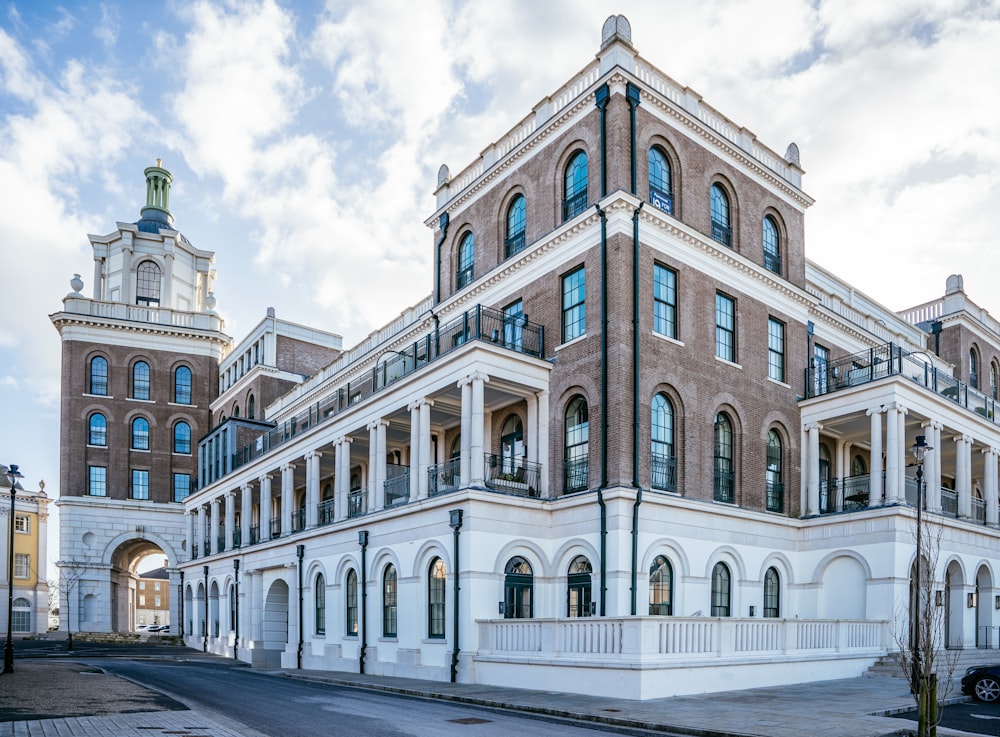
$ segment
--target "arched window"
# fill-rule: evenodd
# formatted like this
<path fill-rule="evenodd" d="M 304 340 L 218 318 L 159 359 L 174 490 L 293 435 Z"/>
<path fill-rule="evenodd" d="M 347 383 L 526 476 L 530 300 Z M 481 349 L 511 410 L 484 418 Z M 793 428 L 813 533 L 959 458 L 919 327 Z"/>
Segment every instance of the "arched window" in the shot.
<path fill-rule="evenodd" d="M 160 304 L 161 273 L 158 265 L 151 261 L 144 261 L 138 265 L 137 274 L 137 284 L 136 299 L 138 305 L 156 305 Z"/>
<path fill-rule="evenodd" d="M 851 475 L 855 477 L 868 474 L 867 465 L 863 456 L 859 455 L 855 455 L 852 460 Z"/>
<path fill-rule="evenodd" d="M 588 186 L 587 155 L 582 151 L 577 151 L 571 158 L 565 172 L 564 185 L 563 220 L 569 220 L 584 211 L 588 204 L 587 193 Z"/>
<path fill-rule="evenodd" d="M 192 374 L 191 369 L 185 366 L 179 366 L 174 373 L 174 402 L 178 404 L 191 404 L 192 396 Z"/>
<path fill-rule="evenodd" d="M 784 512 L 783 497 L 784 493 L 782 472 L 783 464 L 783 455 L 781 439 L 777 431 L 773 429 L 768 432 L 766 458 L 766 510 L 776 512 Z"/>
<path fill-rule="evenodd" d="M 231 414 L 232 417 L 236 418 L 240 417 L 240 409 L 238 403 L 234 403 Z"/>
<path fill-rule="evenodd" d="M 567 617 L 586 617 L 591 615 L 592 589 L 592 578 L 593 570 L 590 562 L 585 556 L 577 556 L 570 564 L 567 577 Z"/>
<path fill-rule="evenodd" d="M 358 584 L 356 570 L 350 569 L 347 574 L 345 590 L 345 603 L 346 607 L 345 618 L 345 633 L 350 636 L 358 636 Z"/>
<path fill-rule="evenodd" d="M 673 202 L 671 168 L 667 158 L 661 149 L 653 147 L 649 149 L 648 158 L 649 180 L 649 200 L 651 204 L 668 213 L 673 214 Z"/>
<path fill-rule="evenodd" d="M 564 488 L 567 493 L 586 490 L 589 484 L 588 473 L 589 449 L 589 414 L 587 404 L 583 397 L 577 396 L 568 405 L 565 417 L 564 474 Z"/>
<path fill-rule="evenodd" d="M 715 418 L 714 429 L 714 499 L 718 501 L 734 503 L 735 478 L 733 460 L 733 428 L 731 420 L 725 413 L 720 412 Z"/>
<path fill-rule="evenodd" d="M 108 393 L 108 362 L 104 357 L 100 356 L 93 357 L 90 363 L 89 386 L 88 393 L 95 395 L 106 396 Z"/>
<path fill-rule="evenodd" d="M 763 242 L 764 264 L 765 268 L 779 275 L 782 273 L 782 269 L 779 234 L 777 226 L 773 218 L 769 215 L 764 217 L 762 238 Z"/>
<path fill-rule="evenodd" d="M 825 443 L 820 443 L 819 448 L 819 456 L 818 460 L 820 491 L 820 509 L 824 512 L 832 512 L 837 511 L 837 496 L 835 488 L 832 488 L 831 479 L 831 457 L 830 452 Z"/>
<path fill-rule="evenodd" d="M 711 617 L 727 617 L 731 615 L 731 575 L 728 567 L 724 563 L 720 562 L 713 567 L 711 587 Z"/>
<path fill-rule="evenodd" d="M 325 635 L 326 615 L 326 589 L 325 576 L 320 572 L 316 577 L 315 582 L 314 606 L 315 635 Z"/>
<path fill-rule="evenodd" d="M 1000 368 L 995 360 L 991 361 L 990 370 L 990 391 L 991 395 L 994 400 L 998 400 L 998 382 L 1000 382 Z"/>
<path fill-rule="evenodd" d="M 658 555 L 650 566 L 649 579 L 649 615 L 672 615 L 672 593 L 673 575 L 672 566 L 665 556 Z"/>
<path fill-rule="evenodd" d="M 247 402 L 247 415 L 248 419 L 255 419 L 255 398 L 253 394 L 249 394 Z"/>
<path fill-rule="evenodd" d="M 517 194 L 507 210 L 507 223 L 505 243 L 505 258 L 508 258 L 523 249 L 525 245 L 526 213 L 526 202 L 523 195 Z"/>
<path fill-rule="evenodd" d="M 98 413 L 94 413 L 89 420 L 89 433 L 88 444 L 95 446 L 107 446 L 107 421 L 105 415 Z"/>
<path fill-rule="evenodd" d="M 975 347 L 972 347 L 969 352 L 969 384 L 972 388 L 977 389 L 979 388 L 979 360 L 978 353 Z"/>
<path fill-rule="evenodd" d="M 428 588 L 428 638 L 445 638 L 446 586 L 446 571 L 443 561 L 439 558 L 434 558 L 429 565 Z"/>
<path fill-rule="evenodd" d="M 732 232 L 730 218 L 730 208 L 728 196 L 720 185 L 713 183 L 710 193 L 712 238 L 728 247 L 732 247 Z"/>
<path fill-rule="evenodd" d="M 766 571 L 764 579 L 764 618 L 778 618 L 780 615 L 780 581 L 778 572 L 773 566 Z"/>
<path fill-rule="evenodd" d="M 674 414 L 673 407 L 669 399 L 663 393 L 658 393 L 653 397 L 651 415 L 651 454 L 652 476 L 651 486 L 656 489 L 676 491 L 676 458 L 674 448 Z"/>
<path fill-rule="evenodd" d="M 459 251 L 458 268 L 456 279 L 456 288 L 460 289 L 466 286 L 472 282 L 474 277 L 475 241 L 473 233 L 469 232 L 462 239 Z"/>
<path fill-rule="evenodd" d="M 173 442 L 173 453 L 191 454 L 191 430 L 189 424 L 183 421 L 179 421 L 174 425 Z"/>
<path fill-rule="evenodd" d="M 397 637 L 397 577 L 394 565 L 388 564 L 385 569 L 383 577 L 383 601 L 382 636 L 387 637 Z"/>
<path fill-rule="evenodd" d="M 505 570 L 505 595 L 504 618 L 532 618 L 532 602 L 533 574 L 530 564 L 523 558 L 518 556 L 511 559 L 507 564 Z"/>
<path fill-rule="evenodd" d="M 523 474 L 524 466 L 522 462 L 525 455 L 525 450 L 523 428 L 521 420 L 519 416 L 512 414 L 505 421 L 501 433 L 501 474 L 517 474 L 520 469 Z M 510 479 L 522 481 L 524 479 Z"/>
<path fill-rule="evenodd" d="M 32 616 L 30 600 L 20 597 L 12 601 L 12 611 L 11 628 L 13 632 L 20 633 L 30 633 L 32 630 Z"/>
<path fill-rule="evenodd" d="M 150 396 L 150 369 L 149 364 L 144 361 L 138 361 L 133 365 L 132 374 L 132 399 L 149 400 Z"/>
<path fill-rule="evenodd" d="M 149 423 L 145 418 L 139 417 L 134 419 L 132 423 L 131 442 L 131 448 L 134 450 L 149 450 Z"/>

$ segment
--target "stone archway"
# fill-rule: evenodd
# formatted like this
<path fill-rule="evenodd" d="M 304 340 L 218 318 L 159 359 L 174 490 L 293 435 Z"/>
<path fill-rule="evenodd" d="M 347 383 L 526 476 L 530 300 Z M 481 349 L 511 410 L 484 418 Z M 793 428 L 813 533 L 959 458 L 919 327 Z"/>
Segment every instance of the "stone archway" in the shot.
<path fill-rule="evenodd" d="M 956 561 L 952 561 L 946 570 L 945 593 L 946 604 L 945 617 L 945 648 L 962 648 L 964 641 L 964 613 L 965 607 L 964 594 L 965 590 L 963 574 L 961 567 Z"/>
<path fill-rule="evenodd" d="M 132 538 L 119 543 L 110 554 L 109 585 L 109 628 L 111 632 L 134 632 L 139 624 L 169 625 L 174 629 L 178 628 L 178 603 L 175 595 L 179 577 L 173 566 L 170 554 L 154 541 L 143 538 Z M 151 569 L 161 573 L 164 578 L 146 579 L 146 575 Z"/>
<path fill-rule="evenodd" d="M 993 581 L 989 568 L 983 564 L 978 570 L 975 583 L 976 601 L 976 637 L 975 641 L 978 648 L 993 648 L 998 647 L 995 630 L 993 626 L 992 615 L 994 610 L 993 601 Z"/>
<path fill-rule="evenodd" d="M 286 582 L 280 579 L 273 582 L 268 590 L 264 605 L 263 622 L 263 633 L 264 667 L 281 667 L 281 654 L 286 648 L 288 641 L 289 615 L 289 588 Z"/>

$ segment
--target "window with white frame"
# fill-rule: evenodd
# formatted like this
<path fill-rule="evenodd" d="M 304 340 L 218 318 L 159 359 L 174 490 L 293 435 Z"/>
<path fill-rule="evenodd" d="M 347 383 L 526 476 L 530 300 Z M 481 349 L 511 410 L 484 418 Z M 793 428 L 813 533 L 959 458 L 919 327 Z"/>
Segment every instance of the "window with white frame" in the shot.
<path fill-rule="evenodd" d="M 14 578 L 25 579 L 30 578 L 30 555 L 23 553 L 15 553 L 14 558 Z"/>

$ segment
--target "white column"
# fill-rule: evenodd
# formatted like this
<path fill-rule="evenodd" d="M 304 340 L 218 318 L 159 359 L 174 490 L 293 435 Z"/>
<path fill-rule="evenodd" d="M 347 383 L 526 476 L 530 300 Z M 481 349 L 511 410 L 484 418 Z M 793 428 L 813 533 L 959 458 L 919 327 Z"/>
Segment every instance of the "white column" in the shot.
<path fill-rule="evenodd" d="M 871 417 L 870 440 L 870 476 L 869 507 L 881 506 L 883 499 L 883 475 L 882 452 L 882 425 L 881 408 L 872 408 L 866 412 Z"/>
<path fill-rule="evenodd" d="M 420 463 L 421 453 L 420 438 L 422 407 L 422 402 L 418 400 L 409 404 L 408 409 L 410 413 L 410 442 L 409 465 L 409 499 L 413 501 L 419 497 L 420 485 Z"/>
<path fill-rule="evenodd" d="M 373 510 L 380 508 L 375 505 L 376 495 L 376 486 L 377 482 L 375 469 L 377 464 L 377 448 L 378 444 L 377 433 L 377 421 L 369 423 L 366 427 L 369 433 L 369 453 L 367 483 L 368 509 Z"/>
<path fill-rule="evenodd" d="M 983 450 L 984 468 L 984 490 L 986 525 L 997 526 L 998 522 L 998 475 L 997 464 L 998 450 L 994 447 L 990 447 Z"/>
<path fill-rule="evenodd" d="M 161 305 L 169 309 L 173 309 L 174 307 L 172 296 L 173 296 L 173 277 L 174 253 L 165 253 L 164 257 L 163 288 L 161 298 Z"/>
<path fill-rule="evenodd" d="M 538 406 L 537 451 L 537 459 L 539 463 L 546 464 L 550 462 L 549 449 L 549 393 L 546 389 L 537 393 Z M 542 498 L 547 498 L 549 494 L 549 469 L 543 466 L 540 473 L 540 486 L 539 493 Z"/>
<path fill-rule="evenodd" d="M 472 376 L 472 397 L 470 452 L 470 485 L 482 487 L 485 481 L 485 448 L 484 444 L 485 434 L 485 405 L 484 389 L 488 377 L 481 373 L 477 373 Z"/>
<path fill-rule="evenodd" d="M 962 435 L 958 439 L 960 453 L 961 481 L 958 491 L 958 517 L 967 519 L 972 517 L 972 444 L 973 440 L 970 436 Z"/>
<path fill-rule="evenodd" d="M 260 500 L 259 523 L 259 543 L 270 539 L 270 523 L 272 511 L 272 503 L 271 476 L 267 474 L 259 476 L 260 484 Z"/>
<path fill-rule="evenodd" d="M 284 464 L 281 468 L 281 535 L 286 536 L 292 533 L 292 518 L 294 506 L 294 464 Z"/>
<path fill-rule="evenodd" d="M 924 508 L 930 511 L 940 511 L 940 501 L 939 484 L 937 496 L 933 494 L 934 488 L 935 468 L 938 464 L 941 450 L 935 442 L 933 421 L 925 421 L 921 426 L 926 442 L 933 449 L 926 453 L 923 463 L 923 490 Z"/>
<path fill-rule="evenodd" d="M 94 262 L 93 283 L 92 287 L 93 299 L 98 300 L 103 300 L 104 298 L 102 289 L 103 283 L 103 267 L 104 259 L 95 255 Z"/>
<path fill-rule="evenodd" d="M 376 463 L 374 470 L 376 486 L 375 499 L 375 509 L 381 509 L 385 507 L 385 485 L 387 478 L 387 433 L 388 421 L 382 420 L 376 421 Z"/>
<path fill-rule="evenodd" d="M 345 437 L 338 440 L 337 445 L 336 492 L 336 519 L 340 521 L 347 518 L 348 508 L 348 498 L 350 490 L 350 479 L 351 457 L 350 453 L 351 439 Z"/>
<path fill-rule="evenodd" d="M 900 494 L 899 481 L 900 459 L 898 450 L 900 450 L 898 412 L 895 404 L 889 404 L 884 407 L 886 414 L 886 440 L 885 453 L 886 457 L 885 490 L 886 504 L 895 504 L 899 502 Z"/>
<path fill-rule="evenodd" d="M 838 481 L 838 487 L 842 484 L 842 480 L 849 475 L 849 459 L 845 460 L 848 454 L 849 445 L 845 440 L 838 438 L 835 443 L 834 476 Z"/>
<path fill-rule="evenodd" d="M 248 483 L 242 485 L 241 490 L 241 547 L 246 547 L 250 545 L 250 530 L 252 523 L 252 515 L 253 487 Z"/>
<path fill-rule="evenodd" d="M 218 536 L 220 524 L 220 500 L 218 497 L 211 500 L 210 505 L 210 520 L 209 545 L 211 554 L 215 554 L 219 552 L 218 547 Z"/>
<path fill-rule="evenodd" d="M 467 377 L 458 383 L 458 387 L 461 391 L 460 455 L 460 478 L 463 486 L 468 486 L 470 482 L 470 457 L 471 453 L 470 449 L 472 421 L 472 392 L 471 379 Z"/>
<path fill-rule="evenodd" d="M 905 503 L 906 475 L 906 468 L 909 450 L 906 439 L 906 434 L 905 417 L 909 411 L 898 403 L 896 404 L 898 429 L 897 431 L 898 445 L 898 459 L 897 486 L 900 503 Z"/>
<path fill-rule="evenodd" d="M 420 412 L 420 421 L 418 439 L 419 457 L 417 470 L 418 474 L 418 498 L 427 498 L 429 491 L 429 483 L 428 470 L 432 463 L 431 454 L 432 450 L 431 439 L 431 409 L 434 401 L 424 399 Z"/>
<path fill-rule="evenodd" d="M 318 526 L 318 511 L 320 492 L 320 469 L 321 453 L 317 451 L 310 451 L 305 455 L 306 461 L 306 507 L 305 524 L 306 528 L 312 528 Z"/>
<path fill-rule="evenodd" d="M 936 456 L 933 466 L 933 475 L 929 477 L 929 481 L 933 484 L 930 490 L 929 502 L 933 503 L 932 511 L 940 512 L 942 507 L 941 499 L 943 456 L 942 434 L 943 424 L 939 422 L 932 422 L 931 425 Z"/>
<path fill-rule="evenodd" d="M 525 429 L 526 437 L 526 460 L 530 463 L 537 463 L 539 458 L 538 451 L 538 401 L 536 395 L 530 394 L 525 398 L 526 404 L 526 425 Z"/>
<path fill-rule="evenodd" d="M 808 477 L 806 499 L 806 516 L 815 516 L 819 514 L 819 487 L 820 483 L 819 472 L 819 435 L 821 427 L 817 422 L 805 426 L 808 446 L 807 459 Z"/>
<path fill-rule="evenodd" d="M 197 544 L 194 533 L 194 516 L 190 510 L 185 510 L 185 532 L 187 543 L 188 560 L 192 560 L 198 557 L 199 552 L 196 547 Z"/>
<path fill-rule="evenodd" d="M 120 298 L 121 302 L 128 305 L 132 301 L 131 292 L 131 262 L 132 252 L 131 247 L 126 247 L 122 249 L 122 266 Z"/>
<path fill-rule="evenodd" d="M 232 550 L 234 546 L 235 514 L 235 490 L 230 489 L 225 495 L 225 528 L 224 532 L 225 538 L 225 550 Z"/>

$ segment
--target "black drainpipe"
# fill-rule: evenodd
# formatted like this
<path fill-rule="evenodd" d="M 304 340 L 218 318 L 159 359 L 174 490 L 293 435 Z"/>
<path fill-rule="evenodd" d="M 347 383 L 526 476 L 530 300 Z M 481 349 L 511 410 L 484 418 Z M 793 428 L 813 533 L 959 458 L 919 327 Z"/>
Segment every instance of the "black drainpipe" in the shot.
<path fill-rule="evenodd" d="M 606 143 L 606 110 L 610 96 L 609 88 L 606 83 L 595 92 L 595 103 L 600 112 L 601 180 L 601 198 L 603 199 L 607 194 Z"/>
<path fill-rule="evenodd" d="M 454 564 L 454 588 L 453 643 L 450 679 L 452 683 L 456 683 L 459 657 L 460 613 L 460 591 L 459 574 L 460 570 L 459 555 L 459 538 L 463 515 L 463 509 L 450 510 L 450 525 L 453 530 Z"/>
<path fill-rule="evenodd" d="M 303 587 L 303 565 L 304 553 L 305 547 L 303 543 L 296 546 L 296 554 L 298 561 L 298 632 L 297 655 L 297 669 L 302 670 L 302 658 L 304 641 L 303 624 L 304 620 L 303 613 L 304 596 Z"/>
<path fill-rule="evenodd" d="M 239 581 L 240 559 L 234 559 L 234 595 L 235 599 L 234 606 L 234 635 L 233 656 L 234 660 L 238 659 L 239 635 Z"/>
<path fill-rule="evenodd" d="M 633 213 L 633 394 L 633 485 L 637 492 L 633 507 L 631 565 L 631 615 L 636 615 L 638 555 L 639 507 L 642 502 L 642 487 L 639 481 L 640 398 L 640 350 L 639 325 L 639 215 L 643 206 L 642 201 Z M 632 109 L 634 125 L 634 105 Z"/>
<path fill-rule="evenodd" d="M 203 652 L 207 652 L 207 648 L 209 625 L 209 566 L 204 564 L 203 568 L 205 592 L 204 605 L 204 625 L 203 648 Z"/>
<path fill-rule="evenodd" d="M 441 248 L 446 238 L 449 221 L 449 214 L 446 212 L 439 217 L 439 227 L 441 231 L 441 236 L 436 245 L 435 252 L 435 280 L 434 303 L 436 306 L 441 300 Z"/>
<path fill-rule="evenodd" d="M 598 491 L 598 501 L 601 517 L 600 521 L 601 531 L 600 550 L 601 616 L 605 616 L 606 610 L 605 605 L 607 585 L 606 548 L 607 526 L 607 512 L 602 490 L 607 486 L 608 480 L 607 464 L 608 388 L 607 363 L 608 362 L 607 319 L 607 232 L 606 213 L 597 205 L 597 211 L 601 220 L 601 358 L 601 420 L 602 424 L 601 443 L 601 481 Z"/>
<path fill-rule="evenodd" d="M 630 124 L 631 176 L 631 194 L 636 196 L 637 180 L 636 136 L 636 109 L 640 103 L 640 91 L 638 87 L 631 82 L 627 82 L 627 98 L 630 109 Z"/>
<path fill-rule="evenodd" d="M 366 604 L 367 594 L 366 577 L 367 579 L 366 554 L 368 543 L 368 530 L 362 530 L 358 532 L 358 541 L 361 548 L 361 579 L 360 583 L 361 591 L 361 611 L 360 618 L 361 642 L 359 660 L 359 673 L 364 675 L 365 669 L 365 660 L 367 644 L 367 608 Z"/>
<path fill-rule="evenodd" d="M 179 630 L 181 638 L 183 639 L 185 635 L 185 612 L 184 589 L 184 583 L 185 573 L 182 569 L 180 572 L 179 599 L 180 599 L 179 607 L 180 617 Z"/>
<path fill-rule="evenodd" d="M 934 321 L 931 325 L 931 330 L 934 337 L 934 346 L 935 355 L 940 356 L 940 336 L 943 328 L 942 321 Z"/>

